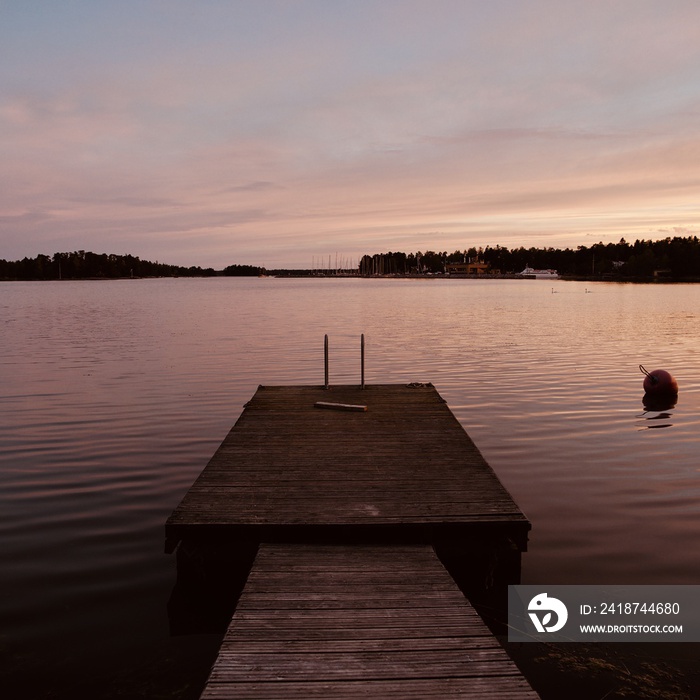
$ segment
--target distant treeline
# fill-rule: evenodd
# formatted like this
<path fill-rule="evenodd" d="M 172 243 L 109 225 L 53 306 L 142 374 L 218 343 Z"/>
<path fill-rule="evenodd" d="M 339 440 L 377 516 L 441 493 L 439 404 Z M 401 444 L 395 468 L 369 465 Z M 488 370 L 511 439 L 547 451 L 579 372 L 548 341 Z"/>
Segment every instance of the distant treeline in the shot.
<path fill-rule="evenodd" d="M 700 280 L 700 240 L 693 236 L 667 238 L 659 240 L 637 240 L 631 244 L 622 239 L 617 243 L 598 243 L 573 249 L 521 247 L 511 250 L 500 245 L 458 250 L 452 253 L 429 251 L 413 253 L 395 252 L 363 256 L 356 270 L 335 270 L 335 274 L 386 275 L 438 274 L 446 272 L 448 263 L 483 262 L 502 274 L 517 274 L 527 267 L 557 270 L 560 275 L 576 277 L 635 279 L 659 278 Z M 12 262 L 0 259 L 0 279 L 9 280 L 108 279 L 135 277 L 188 277 L 282 275 L 288 274 L 305 275 L 333 274 L 330 270 L 266 270 L 262 267 L 246 265 L 230 265 L 219 271 L 209 268 L 177 266 L 143 260 L 131 255 L 97 254 L 80 250 L 68 253 L 56 253 L 52 256 L 44 255 Z"/>
<path fill-rule="evenodd" d="M 241 265 L 235 264 L 224 268 L 223 275 L 228 276 L 258 276 L 264 274 L 265 270 L 264 268 L 247 265 Z"/>
<path fill-rule="evenodd" d="M 678 279 L 700 278 L 700 243 L 697 236 L 668 238 L 656 241 L 638 240 L 631 244 L 622 239 L 617 243 L 597 244 L 569 249 L 522 247 L 511 250 L 501 246 L 468 249 L 451 253 L 430 251 L 413 253 L 394 252 L 362 257 L 359 267 L 362 275 L 420 274 L 430 273 L 437 274 L 445 272 L 447 264 L 469 261 L 487 263 L 493 269 L 505 274 L 521 272 L 526 266 L 538 269 L 555 269 L 562 275 L 599 278 L 604 277 L 637 278 L 667 277 Z"/>
<path fill-rule="evenodd" d="M 67 253 L 56 253 L 52 256 L 45 255 L 13 261 L 0 260 L 0 279 L 9 280 L 110 279 L 137 277 L 210 277 L 223 274 L 229 276 L 260 274 L 261 268 L 244 265 L 232 265 L 219 272 L 211 268 L 177 266 L 143 260 L 135 256 L 130 255 L 98 254 L 81 250 Z"/>

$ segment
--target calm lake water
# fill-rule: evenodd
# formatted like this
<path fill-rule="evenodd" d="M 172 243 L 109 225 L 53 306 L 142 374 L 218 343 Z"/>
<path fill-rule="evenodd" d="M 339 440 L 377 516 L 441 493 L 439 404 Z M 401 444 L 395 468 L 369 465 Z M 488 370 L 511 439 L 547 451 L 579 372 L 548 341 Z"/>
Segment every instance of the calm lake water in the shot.
<path fill-rule="evenodd" d="M 216 635 L 170 637 L 166 606 L 175 578 L 175 558 L 163 554 L 163 524 L 260 385 L 323 383 L 323 334 L 330 336 L 331 383 L 359 383 L 359 337 L 367 336 L 367 383 L 433 382 L 533 524 L 528 552 L 523 557 L 523 583 L 700 584 L 700 458 L 700 286 L 495 280 L 214 279 L 7 283 L 0 285 L 0 684 L 4 697 L 197 698 L 219 644 Z M 639 364 L 671 371 L 681 385 L 677 406 L 664 410 L 645 410 Z"/>

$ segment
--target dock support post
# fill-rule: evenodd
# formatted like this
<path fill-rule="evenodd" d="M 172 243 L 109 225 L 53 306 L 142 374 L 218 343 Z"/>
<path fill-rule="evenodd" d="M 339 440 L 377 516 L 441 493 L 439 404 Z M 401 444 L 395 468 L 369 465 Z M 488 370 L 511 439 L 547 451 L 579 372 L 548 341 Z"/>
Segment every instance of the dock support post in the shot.
<path fill-rule="evenodd" d="M 364 390 L 365 386 L 365 339 L 364 332 L 361 336 L 361 389 Z"/>
<path fill-rule="evenodd" d="M 324 376 L 325 380 L 324 383 L 324 387 L 327 391 L 329 388 L 329 371 L 328 340 L 328 336 L 329 335 L 325 334 L 324 339 Z"/>
<path fill-rule="evenodd" d="M 185 537 L 180 543 L 177 550 L 177 578 L 167 606 L 171 635 L 196 634 L 222 634 L 228 626 L 239 596 L 244 587 L 258 550 L 257 542 L 217 540 L 194 537 L 190 538 Z"/>

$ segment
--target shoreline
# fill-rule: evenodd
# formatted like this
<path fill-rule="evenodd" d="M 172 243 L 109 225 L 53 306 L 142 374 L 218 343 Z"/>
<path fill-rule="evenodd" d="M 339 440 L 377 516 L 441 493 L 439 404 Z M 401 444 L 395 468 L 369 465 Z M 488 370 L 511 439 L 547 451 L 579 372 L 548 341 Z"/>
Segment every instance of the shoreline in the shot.
<path fill-rule="evenodd" d="M 144 280 L 181 279 L 248 278 L 291 279 L 361 279 L 365 280 L 388 279 L 449 280 L 469 280 L 473 281 L 500 280 L 521 280 L 545 282 L 553 282 L 562 281 L 566 282 L 652 284 L 691 284 L 700 283 L 700 276 L 678 277 L 658 276 L 654 277 L 628 276 L 589 276 L 561 274 L 557 277 L 545 278 L 519 274 L 497 274 L 467 275 L 434 273 L 422 274 L 413 273 L 381 275 L 362 275 L 350 273 L 309 273 L 293 270 L 274 270 L 270 274 L 254 275 L 226 275 L 219 271 L 212 275 L 172 275 L 104 277 L 96 276 L 87 277 L 37 278 L 26 279 L 12 278 L 0 278 L 0 283 L 25 282 L 65 282 L 88 281 L 98 282 Z"/>

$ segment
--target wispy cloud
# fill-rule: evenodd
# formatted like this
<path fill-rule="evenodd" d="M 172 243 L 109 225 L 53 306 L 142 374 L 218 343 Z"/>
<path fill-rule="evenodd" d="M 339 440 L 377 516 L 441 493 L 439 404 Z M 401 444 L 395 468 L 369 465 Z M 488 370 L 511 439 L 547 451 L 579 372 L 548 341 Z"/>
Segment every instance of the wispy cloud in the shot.
<path fill-rule="evenodd" d="M 700 224 L 696 192 L 700 178 L 700 6 L 689 0 L 629 0 L 571 5 L 550 0 L 475 2 L 404 0 L 373 3 L 276 2 L 223 4 L 180 1 L 170 3 L 82 2 L 36 14 L 30 2 L 15 6 L 0 26 L 4 71 L 0 71 L 0 257 L 10 258 L 67 248 L 123 250 L 176 263 L 214 265 L 242 262 L 275 265 L 307 265 L 309 257 L 341 251 L 351 256 L 383 249 L 452 249 L 491 243 L 576 245 L 592 236 L 608 240 L 666 231 L 695 231 Z"/>

